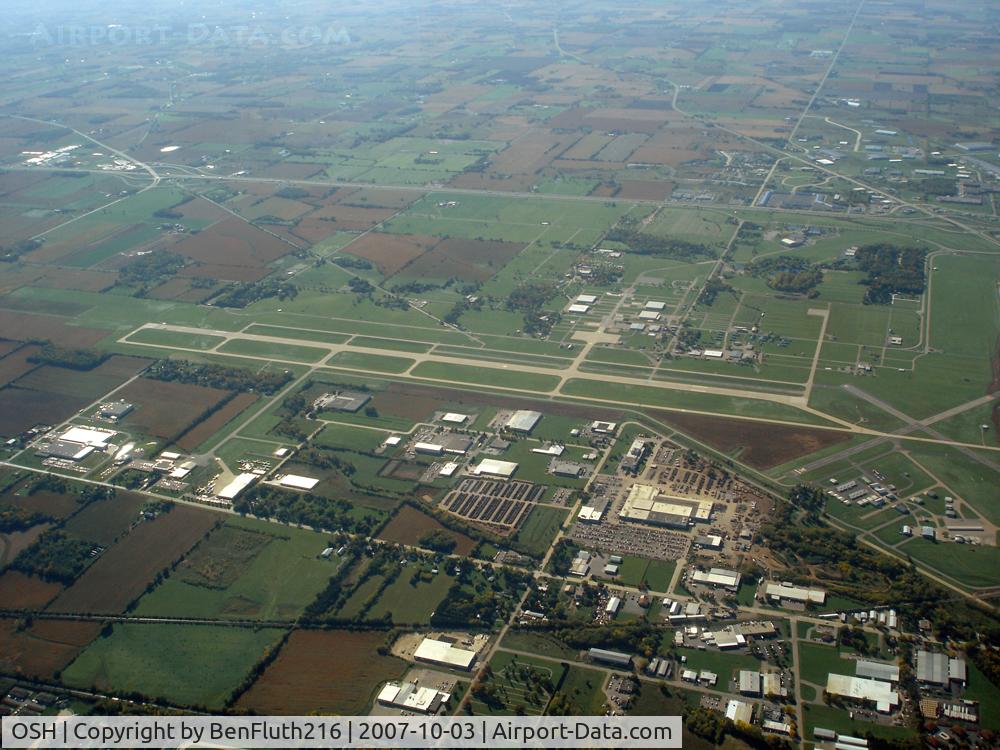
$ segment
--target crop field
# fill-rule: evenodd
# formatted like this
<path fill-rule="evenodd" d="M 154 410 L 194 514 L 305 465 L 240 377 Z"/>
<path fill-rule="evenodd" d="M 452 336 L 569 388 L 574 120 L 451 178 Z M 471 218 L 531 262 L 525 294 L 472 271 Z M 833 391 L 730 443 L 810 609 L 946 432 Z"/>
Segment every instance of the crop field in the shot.
<path fill-rule="evenodd" d="M 33 624 L 21 630 L 16 619 L 0 619 L 0 668 L 9 673 L 19 673 L 45 680 L 50 680 L 77 656 L 100 633 L 101 623 L 93 622 L 37 619 Z"/>
<path fill-rule="evenodd" d="M 210 416 L 182 434 L 176 441 L 176 446 L 185 451 L 195 451 L 202 443 L 210 438 L 230 422 L 257 402 L 257 395 L 250 393 L 238 393 L 229 401 Z"/>
<path fill-rule="evenodd" d="M 320 554 L 327 545 L 327 538 L 318 533 L 246 519 L 232 519 L 206 536 L 175 569 L 168 579 L 141 599 L 135 611 L 141 616 L 184 616 L 204 618 L 279 620 L 293 620 L 311 602 L 337 569 L 341 558 L 322 559 Z"/>
<path fill-rule="evenodd" d="M 226 391 L 202 386 L 140 378 L 119 391 L 115 396 L 134 404 L 136 408 L 122 421 L 125 426 L 136 429 L 149 436 L 171 441 L 180 436 L 206 412 L 228 395 Z"/>
<path fill-rule="evenodd" d="M 249 629 L 198 625 L 136 624 L 117 624 L 109 636 L 98 639 L 64 670 L 63 677 L 67 684 L 83 688 L 93 687 L 100 691 L 129 692 L 140 691 L 149 696 L 185 706 L 202 706 L 210 710 L 222 708 L 232 693 L 253 667 L 281 638 L 282 631 L 274 628 Z"/>
<path fill-rule="evenodd" d="M 63 586 L 56 582 L 46 581 L 36 576 L 27 575 L 18 571 L 8 570 L 0 575 L 0 599 L 6 608 L 33 610 L 43 609 L 51 600 L 63 590 Z"/>
<path fill-rule="evenodd" d="M 378 655 L 377 648 L 384 642 L 385 634 L 375 631 L 311 631 L 295 630 L 276 659 L 236 704 L 237 708 L 246 708 L 263 715 L 272 714 L 305 715 L 315 713 L 352 715 L 362 713 L 374 697 L 374 692 L 384 681 L 400 678 L 409 665 L 396 657 Z"/>
<path fill-rule="evenodd" d="M 248 223 L 235 218 L 228 218 L 194 236 L 179 242 L 172 250 L 200 264 L 198 276 L 208 276 L 226 273 L 225 269 L 232 267 L 264 268 L 294 248 Z M 218 275 L 217 278 L 242 280 L 224 275 Z"/>
<path fill-rule="evenodd" d="M 408 505 L 404 505 L 382 529 L 379 533 L 379 537 L 387 541 L 408 545 L 418 545 L 422 536 L 431 531 L 440 531 L 456 541 L 454 553 L 460 555 L 468 555 L 476 545 L 476 541 L 463 534 L 448 529 L 432 517 Z"/>
<path fill-rule="evenodd" d="M 93 612 L 117 614 L 142 595 L 151 581 L 164 569 L 184 555 L 218 521 L 215 513 L 185 506 L 177 506 L 153 520 L 141 523 L 102 554 L 74 584 L 57 597 L 48 608 L 54 612 Z"/>
<path fill-rule="evenodd" d="M 741 461 L 755 468 L 767 470 L 849 440 L 849 435 L 845 433 L 780 425 L 773 425 L 729 419 L 720 419 L 704 416 L 668 413 L 660 415 L 662 419 L 719 451 L 738 456 Z"/>
<path fill-rule="evenodd" d="M 147 501 L 142 496 L 117 490 L 114 498 L 96 501 L 88 504 L 68 520 L 63 527 L 67 532 L 83 540 L 94 542 L 103 546 L 109 546 L 132 526 L 138 519 L 140 511 Z"/>

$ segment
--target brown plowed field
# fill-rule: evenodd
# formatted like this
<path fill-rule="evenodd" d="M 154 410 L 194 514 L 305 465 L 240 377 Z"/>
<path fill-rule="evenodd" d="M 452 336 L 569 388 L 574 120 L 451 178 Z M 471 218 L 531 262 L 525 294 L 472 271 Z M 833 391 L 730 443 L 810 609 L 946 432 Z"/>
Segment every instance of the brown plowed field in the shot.
<path fill-rule="evenodd" d="M 63 590 L 63 586 L 58 583 L 45 581 L 40 578 L 22 573 L 18 571 L 8 571 L 0 575 L 0 600 L 5 608 L 14 609 L 41 609 Z"/>
<path fill-rule="evenodd" d="M 757 469 L 766 470 L 848 440 L 848 433 L 784 425 L 775 425 L 748 421 L 666 412 L 655 412 L 654 417 L 677 428 L 717 450 L 730 454 L 740 450 L 739 460 Z"/>
<path fill-rule="evenodd" d="M 262 715 L 289 715 L 326 714 L 357 715 L 369 706 L 374 692 L 381 683 L 402 676 L 408 663 L 395 657 L 378 655 L 377 648 L 385 642 L 385 633 L 377 631 L 366 632 L 297 630 L 289 638 L 277 658 L 250 689 L 237 702 L 236 707 L 248 709 Z"/>
<path fill-rule="evenodd" d="M 172 440 L 186 430 L 206 411 L 228 395 L 228 391 L 194 385 L 139 378 L 118 392 L 115 396 L 134 404 L 136 408 L 124 420 L 125 424 L 140 430 L 149 436 Z"/>
<path fill-rule="evenodd" d="M 435 247 L 419 257 L 402 269 L 401 275 L 417 278 L 429 278 L 446 279 L 454 277 L 472 281 L 484 281 L 490 278 L 501 269 L 526 246 L 522 244 L 499 241 L 468 240 L 451 238 L 443 240 Z"/>
<path fill-rule="evenodd" d="M 53 601 L 48 610 L 55 612 L 104 613 L 117 614 L 140 595 L 157 574 L 189 551 L 213 526 L 218 519 L 217 513 L 179 505 L 150 522 L 143 522 L 101 555 L 74 584 Z"/>
<path fill-rule="evenodd" d="M 174 251 L 194 260 L 207 264 L 226 266 L 252 266 L 260 268 L 290 252 L 290 247 L 276 238 L 240 219 L 232 218 L 222 221 L 201 232 L 182 241 L 174 247 Z"/>
<path fill-rule="evenodd" d="M 102 625 L 98 622 L 65 621 L 61 620 L 36 620 L 32 626 L 23 631 L 17 631 L 18 621 L 13 619 L 0 620 L 0 670 L 43 679 L 52 679 L 56 673 L 66 667 L 100 632 Z"/>
<path fill-rule="evenodd" d="M 112 333 L 107 330 L 70 325 L 68 320 L 52 315 L 43 315 L 5 310 L 0 310 L 0 337 L 23 341 L 48 339 L 54 344 L 79 348 L 89 347 Z"/>
<path fill-rule="evenodd" d="M 377 265 L 384 276 L 391 276 L 438 243 L 438 238 L 418 235 L 400 235 L 376 232 L 361 237 L 344 248 L 344 252 L 368 260 Z"/>
<path fill-rule="evenodd" d="M 381 539 L 400 544 L 419 546 L 419 539 L 428 531 L 439 530 L 456 540 L 457 544 L 454 550 L 455 554 L 468 555 L 476 545 L 475 540 L 463 534 L 450 530 L 434 518 L 408 505 L 404 505 L 378 535 Z"/>
<path fill-rule="evenodd" d="M 255 394 L 247 393 L 240 393 L 209 417 L 182 435 L 175 443 L 185 451 L 193 451 L 205 440 L 209 438 L 216 432 L 258 400 Z"/>

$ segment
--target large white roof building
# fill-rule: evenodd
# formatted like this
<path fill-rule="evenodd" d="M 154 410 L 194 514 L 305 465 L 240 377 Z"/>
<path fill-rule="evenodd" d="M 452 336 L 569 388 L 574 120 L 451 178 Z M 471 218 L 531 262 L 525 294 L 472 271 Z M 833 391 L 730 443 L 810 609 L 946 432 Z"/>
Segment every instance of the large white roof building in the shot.
<path fill-rule="evenodd" d="M 433 639 L 428 637 L 424 639 L 414 652 L 415 660 L 466 670 L 470 669 L 476 658 L 476 652 L 455 647 L 452 642 Z"/>

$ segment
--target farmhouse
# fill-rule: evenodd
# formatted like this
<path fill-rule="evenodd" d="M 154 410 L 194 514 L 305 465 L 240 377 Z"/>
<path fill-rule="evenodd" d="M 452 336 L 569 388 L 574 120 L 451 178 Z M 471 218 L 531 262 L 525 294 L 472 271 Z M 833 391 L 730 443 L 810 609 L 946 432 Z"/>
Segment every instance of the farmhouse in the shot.
<path fill-rule="evenodd" d="M 424 714 L 435 714 L 451 698 L 450 694 L 433 688 L 425 687 L 419 687 L 416 683 L 409 682 L 405 683 L 387 683 L 378 694 L 377 699 L 378 704 Z"/>
<path fill-rule="evenodd" d="M 439 640 L 427 636 L 421 643 L 414 652 L 414 658 L 419 661 L 465 670 L 469 670 L 476 659 L 477 652 L 456 647 L 452 640 Z"/>

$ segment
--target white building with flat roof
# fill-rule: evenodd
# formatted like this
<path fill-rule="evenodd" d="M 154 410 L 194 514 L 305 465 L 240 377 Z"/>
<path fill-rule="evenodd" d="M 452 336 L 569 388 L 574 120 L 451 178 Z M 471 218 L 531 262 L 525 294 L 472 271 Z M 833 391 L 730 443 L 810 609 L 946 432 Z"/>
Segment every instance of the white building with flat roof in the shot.
<path fill-rule="evenodd" d="M 72 426 L 59 436 L 59 440 L 72 443 L 76 443 L 94 448 L 100 450 L 104 450 L 107 446 L 108 442 L 115 436 L 116 432 L 97 428 L 78 426 Z"/>
<path fill-rule="evenodd" d="M 572 304 L 567 307 L 567 312 L 574 314 L 585 314 L 589 312 L 589 306 L 584 304 Z"/>
<path fill-rule="evenodd" d="M 575 302 L 580 304 L 589 305 L 595 304 L 598 299 L 596 295 L 586 294 L 581 294 L 576 297 Z"/>
<path fill-rule="evenodd" d="M 695 583 L 734 590 L 738 589 L 741 577 L 740 572 L 719 568 L 712 568 L 707 572 L 696 570 L 692 571 L 691 576 L 691 580 Z"/>
<path fill-rule="evenodd" d="M 882 713 L 889 713 L 899 705 L 899 697 L 897 692 L 892 688 L 891 683 L 867 678 L 829 673 L 826 690 L 829 694 L 865 703 L 874 703 L 878 711 Z"/>
<path fill-rule="evenodd" d="M 225 500 L 232 501 L 259 478 L 257 474 L 246 472 L 238 475 L 220 490 L 216 491 L 216 497 Z"/>
<path fill-rule="evenodd" d="M 414 658 L 419 661 L 465 670 L 469 670 L 475 661 L 477 652 L 456 647 L 453 642 L 428 637 L 424 639 L 414 652 Z"/>
<path fill-rule="evenodd" d="M 464 424 L 469 418 L 469 416 L 464 414 L 449 412 L 444 414 L 441 418 L 442 421 L 452 424 Z"/>
<path fill-rule="evenodd" d="M 276 481 L 280 486 L 294 489 L 307 491 L 312 489 L 319 483 L 319 479 L 292 474 L 286 474 L 278 477 Z"/>
<path fill-rule="evenodd" d="M 530 433 L 543 416 L 539 411 L 523 410 L 518 410 L 511 415 L 506 424 L 506 428 L 516 432 Z"/>
<path fill-rule="evenodd" d="M 472 469 L 472 473 L 478 476 L 483 475 L 492 476 L 507 479 L 513 476 L 518 467 L 518 463 L 486 458 L 481 460 L 479 464 Z"/>
<path fill-rule="evenodd" d="M 802 603 L 808 603 L 821 605 L 825 602 L 826 594 L 825 590 L 800 587 L 785 583 L 769 582 L 765 586 L 765 593 L 768 598 L 776 601 L 787 600 Z"/>
<path fill-rule="evenodd" d="M 388 683 L 382 688 L 377 697 L 377 702 L 382 705 L 407 711 L 411 711 L 424 714 L 435 714 L 445 704 L 450 700 L 450 694 L 430 687 L 422 687 L 412 682 L 405 683 Z"/>

